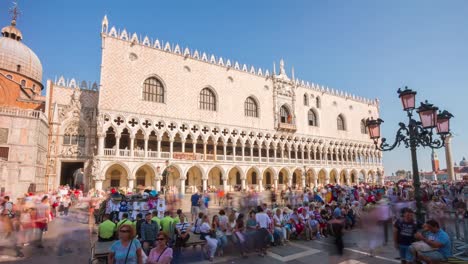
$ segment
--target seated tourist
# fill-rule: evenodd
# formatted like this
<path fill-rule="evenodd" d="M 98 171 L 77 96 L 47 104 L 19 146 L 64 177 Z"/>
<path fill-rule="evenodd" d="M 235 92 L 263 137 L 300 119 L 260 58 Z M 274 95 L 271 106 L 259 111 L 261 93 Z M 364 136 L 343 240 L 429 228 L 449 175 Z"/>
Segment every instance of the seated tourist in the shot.
<path fill-rule="evenodd" d="M 434 220 L 430 220 L 426 222 L 426 226 L 428 230 L 427 234 L 425 235 L 418 233 L 415 234 L 415 238 L 426 243 L 427 245 L 436 250 L 424 251 L 417 251 L 416 254 L 417 259 L 423 261 L 427 263 L 438 263 L 442 261 L 446 261 L 450 257 L 452 256 L 451 246 L 451 242 L 447 233 L 440 228 L 438 222 Z"/>
<path fill-rule="evenodd" d="M 161 231 L 157 236 L 156 241 L 156 245 L 151 251 L 149 255 L 146 263 L 149 264 L 170 264 L 173 258 L 173 250 L 167 245 L 169 241 L 169 237 L 166 232 Z"/>
<path fill-rule="evenodd" d="M 113 241 L 114 239 L 114 234 L 116 230 L 116 224 L 109 219 L 109 214 L 105 214 L 103 217 L 103 221 L 98 227 L 98 241 L 102 242 L 109 241 Z"/>
<path fill-rule="evenodd" d="M 179 220 L 180 222 L 176 224 L 175 228 L 176 232 L 176 247 L 184 247 L 187 241 L 189 240 L 190 236 L 188 231 L 190 230 L 190 224 L 186 222 L 186 218 L 184 214 L 181 213 L 179 216 Z"/>

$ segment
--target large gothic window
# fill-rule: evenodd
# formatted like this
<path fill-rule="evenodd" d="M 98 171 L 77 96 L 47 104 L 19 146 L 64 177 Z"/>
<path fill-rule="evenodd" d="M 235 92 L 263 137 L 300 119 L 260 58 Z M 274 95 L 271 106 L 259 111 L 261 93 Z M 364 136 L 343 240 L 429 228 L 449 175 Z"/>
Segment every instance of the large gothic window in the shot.
<path fill-rule="evenodd" d="M 149 77 L 151 78 L 147 78 L 144 82 L 143 93 L 143 100 L 153 102 L 164 103 L 164 88 L 162 84 L 158 79 L 154 77 Z"/>
<path fill-rule="evenodd" d="M 316 108 L 318 108 L 318 110 L 321 106 L 320 98 L 318 95 L 316 98 Z"/>
<path fill-rule="evenodd" d="M 63 140 L 63 145 L 77 145 L 81 147 L 84 147 L 86 142 L 86 138 L 83 129 L 78 127 L 78 125 L 71 125 L 64 131 Z"/>
<path fill-rule="evenodd" d="M 317 119 L 317 117 L 315 113 L 311 108 L 308 112 L 308 125 L 311 126 L 318 126 Z"/>
<path fill-rule="evenodd" d="M 344 131 L 346 129 L 345 124 L 345 122 L 343 117 L 340 113 L 340 115 L 338 115 L 337 120 L 337 129 L 340 130 Z"/>
<path fill-rule="evenodd" d="M 291 124 L 292 122 L 292 117 L 288 109 L 284 104 L 280 109 L 280 122 L 282 123 L 286 123 Z"/>
<path fill-rule="evenodd" d="M 362 119 L 360 123 L 361 133 L 363 134 L 367 134 L 366 124 L 364 119 L 363 120 Z"/>
<path fill-rule="evenodd" d="M 258 106 L 256 102 L 252 97 L 248 97 L 245 101 L 244 107 L 245 111 L 245 116 L 252 117 L 258 117 Z"/>
<path fill-rule="evenodd" d="M 205 88 L 201 90 L 200 95 L 200 109 L 205 110 L 216 111 L 216 97 L 214 93 L 211 89 L 207 88 Z"/>
<path fill-rule="evenodd" d="M 308 106 L 309 104 L 309 99 L 307 94 L 304 94 L 303 98 L 303 102 L 305 106 Z"/>

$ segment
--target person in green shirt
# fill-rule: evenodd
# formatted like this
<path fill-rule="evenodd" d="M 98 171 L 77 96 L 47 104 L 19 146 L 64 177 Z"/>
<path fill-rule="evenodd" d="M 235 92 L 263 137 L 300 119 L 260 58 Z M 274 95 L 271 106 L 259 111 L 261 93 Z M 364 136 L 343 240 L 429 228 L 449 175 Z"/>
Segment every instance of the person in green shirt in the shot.
<path fill-rule="evenodd" d="M 157 222 L 159 227 L 160 225 L 161 227 L 161 223 L 159 218 L 158 215 L 157 217 L 158 213 L 156 210 L 152 212 L 152 219 L 150 220 Z"/>
<path fill-rule="evenodd" d="M 109 214 L 105 214 L 103 217 L 103 221 L 98 227 L 98 241 L 102 242 L 109 241 L 113 241 L 114 239 L 114 233 L 116 229 L 116 224 L 110 220 L 109 219 Z"/>
<path fill-rule="evenodd" d="M 166 232 L 168 234 L 172 234 L 173 232 L 173 230 L 171 230 L 171 226 L 173 229 L 174 225 L 174 219 L 170 216 L 170 212 L 168 211 L 167 210 L 164 214 L 164 218 L 161 219 L 160 222 L 161 227 L 162 231 Z"/>

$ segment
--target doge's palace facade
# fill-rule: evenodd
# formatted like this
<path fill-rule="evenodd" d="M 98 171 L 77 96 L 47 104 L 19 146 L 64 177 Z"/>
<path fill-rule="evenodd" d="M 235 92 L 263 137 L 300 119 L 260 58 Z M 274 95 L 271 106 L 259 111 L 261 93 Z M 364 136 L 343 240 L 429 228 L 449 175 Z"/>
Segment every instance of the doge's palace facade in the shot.
<path fill-rule="evenodd" d="M 254 187 L 259 190 L 269 187 L 280 188 L 287 185 L 300 187 L 337 183 L 350 185 L 360 182 L 383 182 L 382 153 L 375 150 L 364 126 L 364 119 L 371 116 L 377 118 L 379 114 L 379 102 L 298 80 L 292 71 L 288 74 L 283 60 L 270 71 L 257 68 L 205 53 L 158 40 L 150 41 L 148 37 L 141 38 L 134 34 L 110 28 L 106 16 L 102 23 L 102 58 L 100 87 L 98 97 L 95 136 L 88 135 L 86 140 L 97 140 L 97 147 L 88 161 L 91 185 L 103 189 L 113 186 L 133 188 L 137 186 L 175 186 L 183 192 L 192 191 L 199 185 L 204 189 L 211 187 L 228 189 Z"/>

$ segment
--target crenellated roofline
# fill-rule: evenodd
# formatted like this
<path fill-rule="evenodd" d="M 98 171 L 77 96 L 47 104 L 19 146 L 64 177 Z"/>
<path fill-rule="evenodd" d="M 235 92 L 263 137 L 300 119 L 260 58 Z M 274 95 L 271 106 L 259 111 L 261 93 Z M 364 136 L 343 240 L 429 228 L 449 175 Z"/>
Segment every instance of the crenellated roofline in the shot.
<path fill-rule="evenodd" d="M 264 70 L 261 68 L 257 68 L 253 65 L 241 64 L 237 61 L 232 61 L 229 59 L 225 59 L 220 56 L 218 58 L 213 54 L 209 55 L 196 49 L 191 51 L 189 47 L 181 48 L 179 44 L 172 44 L 168 41 L 165 42 L 161 40 L 157 39 L 153 41 L 147 36 L 143 37 L 143 38 L 136 33 L 130 33 L 124 28 L 123 30 L 117 29 L 113 26 L 109 29 L 109 25 L 107 16 L 103 17 L 101 31 L 101 36 L 109 37 L 128 42 L 132 45 L 139 45 L 181 56 L 187 58 L 200 61 L 218 66 L 243 72 L 260 77 L 269 78 L 276 78 L 282 74 L 276 76 L 276 72 L 275 68 L 271 73 L 269 69 Z M 290 82 L 296 86 L 312 90 L 324 94 L 328 94 L 362 103 L 379 107 L 379 101 L 377 98 L 371 99 L 359 96 L 340 90 L 317 84 L 307 81 L 294 78 L 294 73 Z"/>
<path fill-rule="evenodd" d="M 66 88 L 77 89 L 93 91 L 99 91 L 99 84 L 96 82 L 85 81 L 83 80 L 80 82 L 78 81 L 74 78 L 69 79 L 65 79 L 64 76 L 60 76 L 59 78 L 55 77 L 55 79 L 53 82 L 54 85 Z"/>

